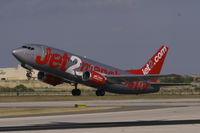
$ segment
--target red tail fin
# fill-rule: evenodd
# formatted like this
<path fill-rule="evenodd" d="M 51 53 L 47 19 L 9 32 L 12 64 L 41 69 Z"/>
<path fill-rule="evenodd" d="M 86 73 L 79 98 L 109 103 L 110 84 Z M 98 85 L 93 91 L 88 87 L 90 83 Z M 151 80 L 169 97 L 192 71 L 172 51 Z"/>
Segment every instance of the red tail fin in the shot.
<path fill-rule="evenodd" d="M 168 52 L 168 47 L 166 46 L 162 46 L 152 58 L 140 69 L 134 70 L 126 70 L 127 72 L 140 75 L 156 74 L 160 74 L 163 64 L 165 60 L 165 58 Z"/>

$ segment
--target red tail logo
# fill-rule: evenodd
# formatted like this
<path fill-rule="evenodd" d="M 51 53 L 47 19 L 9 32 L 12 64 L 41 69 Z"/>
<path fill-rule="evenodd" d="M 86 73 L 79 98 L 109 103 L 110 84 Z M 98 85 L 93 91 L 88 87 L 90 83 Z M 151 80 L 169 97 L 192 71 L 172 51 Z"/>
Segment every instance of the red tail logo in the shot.
<path fill-rule="evenodd" d="M 160 74 L 160 72 L 162 68 L 164 61 L 168 51 L 168 47 L 166 46 L 162 46 L 152 58 L 140 69 L 134 70 L 127 70 L 127 72 L 135 74 L 143 75 L 154 74 Z"/>
<path fill-rule="evenodd" d="M 164 60 L 166 56 L 166 54 L 168 50 L 169 49 L 165 46 L 162 46 L 158 51 L 147 63 L 143 68 L 141 68 L 143 75 L 152 74 L 159 74 L 161 70 Z"/>

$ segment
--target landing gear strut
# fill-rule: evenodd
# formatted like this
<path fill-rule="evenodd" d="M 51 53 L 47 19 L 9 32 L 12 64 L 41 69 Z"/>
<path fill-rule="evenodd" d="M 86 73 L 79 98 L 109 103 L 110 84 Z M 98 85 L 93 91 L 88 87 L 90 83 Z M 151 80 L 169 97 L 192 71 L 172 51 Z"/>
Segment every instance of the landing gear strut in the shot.
<path fill-rule="evenodd" d="M 101 89 L 99 89 L 96 91 L 96 95 L 99 96 L 104 96 L 105 95 L 105 91 Z"/>
<path fill-rule="evenodd" d="M 30 80 L 32 77 L 32 72 L 30 71 L 29 70 L 26 74 L 28 80 Z"/>
<path fill-rule="evenodd" d="M 80 96 L 81 94 L 81 90 L 79 89 L 77 89 L 77 85 L 79 84 L 75 83 L 75 89 L 72 90 L 72 95 L 75 96 Z"/>

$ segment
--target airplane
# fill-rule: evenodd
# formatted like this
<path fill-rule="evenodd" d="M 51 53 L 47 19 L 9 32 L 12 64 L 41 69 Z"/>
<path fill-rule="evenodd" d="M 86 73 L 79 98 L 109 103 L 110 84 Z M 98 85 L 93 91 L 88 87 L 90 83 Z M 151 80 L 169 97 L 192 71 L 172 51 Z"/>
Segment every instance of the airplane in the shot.
<path fill-rule="evenodd" d="M 22 66 L 30 71 L 34 69 L 39 70 L 38 75 L 38 80 L 54 86 L 64 83 L 68 83 L 76 87 L 71 91 L 73 96 L 81 96 L 81 90 L 77 86 L 81 84 L 92 87 L 97 89 L 95 94 L 98 96 L 104 96 L 106 92 L 121 94 L 135 94 L 154 93 L 159 91 L 161 86 L 174 86 L 185 85 L 187 84 L 159 83 L 158 80 L 159 78 L 166 77 L 173 77 L 178 75 L 173 74 L 169 74 L 161 75 L 160 73 L 167 54 L 169 50 L 167 46 L 161 46 L 159 50 L 154 54 L 144 66 L 139 69 L 127 70 L 123 70 L 110 66 L 106 65 L 90 59 L 75 54 L 44 45 L 38 44 L 28 44 L 13 50 L 12 53 L 16 59 L 20 62 Z M 27 73 L 27 76 L 31 76 L 31 73 Z"/>

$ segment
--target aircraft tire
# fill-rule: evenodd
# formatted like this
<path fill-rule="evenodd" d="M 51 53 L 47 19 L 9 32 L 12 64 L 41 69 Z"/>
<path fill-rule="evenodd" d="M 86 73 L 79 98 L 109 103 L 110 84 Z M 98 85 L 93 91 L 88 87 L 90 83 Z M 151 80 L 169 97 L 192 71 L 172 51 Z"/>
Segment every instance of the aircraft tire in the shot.
<path fill-rule="evenodd" d="M 32 77 L 32 72 L 27 72 L 26 75 L 29 81 Z"/>
<path fill-rule="evenodd" d="M 79 89 L 73 89 L 72 91 L 72 95 L 75 96 L 80 96 L 81 94 L 81 90 Z"/>
<path fill-rule="evenodd" d="M 103 89 L 101 92 L 101 96 L 104 96 L 105 95 L 105 91 Z"/>
<path fill-rule="evenodd" d="M 105 95 L 105 91 L 103 90 L 97 90 L 96 92 L 96 96 L 104 96 Z"/>
<path fill-rule="evenodd" d="M 96 92 L 96 96 L 100 96 L 98 89 Z"/>

